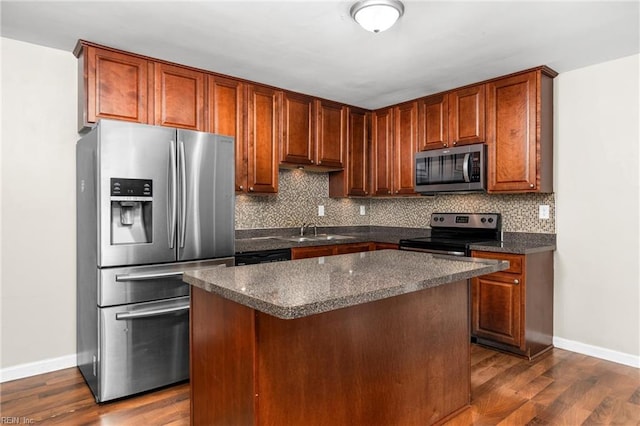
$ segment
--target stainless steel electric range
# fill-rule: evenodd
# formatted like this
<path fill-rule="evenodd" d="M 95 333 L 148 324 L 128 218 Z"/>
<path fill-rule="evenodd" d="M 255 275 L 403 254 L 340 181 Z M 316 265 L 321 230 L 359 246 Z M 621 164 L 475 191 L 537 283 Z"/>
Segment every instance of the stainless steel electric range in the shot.
<path fill-rule="evenodd" d="M 430 237 L 423 237 L 400 240 L 400 250 L 415 251 L 460 256 L 470 256 L 470 245 L 483 242 L 501 241 L 502 223 L 500 213 L 432 213 L 430 221 L 431 233 Z"/>

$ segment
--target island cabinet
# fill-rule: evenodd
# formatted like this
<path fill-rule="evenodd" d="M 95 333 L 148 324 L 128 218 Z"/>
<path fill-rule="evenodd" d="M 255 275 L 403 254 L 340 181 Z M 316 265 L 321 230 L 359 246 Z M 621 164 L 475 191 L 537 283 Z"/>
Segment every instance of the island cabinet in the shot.
<path fill-rule="evenodd" d="M 544 67 L 528 72 L 509 76 L 487 83 L 487 134 L 488 156 L 488 191 L 493 193 L 524 192 L 536 192 L 549 193 L 553 191 L 553 78 L 558 74 L 548 68 Z"/>
<path fill-rule="evenodd" d="M 247 84 L 247 143 L 246 147 L 247 153 L 247 185 L 242 185 L 247 193 L 276 193 L 278 189 L 278 150 L 281 132 L 282 92 L 269 87 L 253 84 Z"/>
<path fill-rule="evenodd" d="M 329 178 L 329 193 L 330 197 L 336 197 L 357 196 L 361 197 L 370 195 L 370 173 L 369 169 L 370 161 L 370 133 L 371 113 L 366 110 L 353 107 L 347 108 L 347 146 L 346 167 L 341 171 L 330 173 Z"/>
<path fill-rule="evenodd" d="M 150 105 L 149 84 L 153 81 L 152 66 L 147 59 L 89 45 L 79 44 L 76 48 L 75 53 L 79 60 L 78 123 L 81 130 L 96 123 L 98 119 L 103 118 L 121 120 L 142 123 L 149 123 L 149 114 L 152 115 L 153 105 Z"/>
<path fill-rule="evenodd" d="M 414 156 L 417 151 L 418 117 L 418 102 L 409 102 L 393 107 L 375 111 L 373 115 L 372 135 L 373 167 L 372 175 L 373 185 L 372 195 L 377 196 L 408 195 L 416 195 L 414 188 Z"/>
<path fill-rule="evenodd" d="M 548 251 L 524 255 L 515 254 L 472 251 L 471 257 L 509 261 L 510 265 L 509 269 L 487 275 L 476 277 L 471 280 L 472 303 L 471 322 L 471 334 L 478 343 L 520 355 L 531 359 L 552 348 L 553 328 L 553 251 Z"/>
<path fill-rule="evenodd" d="M 283 111 L 282 142 L 280 152 L 280 165 L 286 167 L 308 166 L 324 171 L 341 170 L 344 166 L 347 124 L 346 114 L 347 110 L 344 105 L 291 92 L 284 92 L 283 99 Z"/>

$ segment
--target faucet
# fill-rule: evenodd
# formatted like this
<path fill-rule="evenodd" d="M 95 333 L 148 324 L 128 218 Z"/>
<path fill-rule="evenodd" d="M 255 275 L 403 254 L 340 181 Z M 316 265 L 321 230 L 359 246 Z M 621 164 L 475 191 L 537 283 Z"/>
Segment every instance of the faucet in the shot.
<path fill-rule="evenodd" d="M 300 229 L 300 235 L 301 237 L 304 236 L 305 229 L 312 226 L 314 230 L 314 236 L 317 236 L 317 228 L 316 224 L 312 223 L 308 223 L 308 224 L 303 222 L 303 223 Z"/>

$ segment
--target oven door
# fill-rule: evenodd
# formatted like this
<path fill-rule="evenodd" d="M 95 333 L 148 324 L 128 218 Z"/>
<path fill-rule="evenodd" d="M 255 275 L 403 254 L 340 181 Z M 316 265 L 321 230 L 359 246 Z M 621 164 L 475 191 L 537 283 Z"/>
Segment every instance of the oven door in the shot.
<path fill-rule="evenodd" d="M 421 193 L 452 192 L 469 192 L 482 191 L 486 190 L 485 167 L 485 150 L 484 145 L 478 144 L 441 150 L 435 150 L 420 152 L 415 155 L 415 191 Z"/>
<path fill-rule="evenodd" d="M 102 402 L 134 394 L 188 379 L 189 373 L 189 296 L 157 301 L 117 306 L 99 309 L 100 356 L 97 362 L 98 388 L 97 401 Z"/>

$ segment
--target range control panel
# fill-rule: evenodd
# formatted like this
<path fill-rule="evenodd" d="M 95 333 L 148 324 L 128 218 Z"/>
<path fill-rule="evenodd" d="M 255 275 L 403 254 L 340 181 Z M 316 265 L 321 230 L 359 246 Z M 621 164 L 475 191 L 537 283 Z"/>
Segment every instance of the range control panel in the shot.
<path fill-rule="evenodd" d="M 501 229 L 501 217 L 499 213 L 432 213 L 430 223 L 430 227 L 435 228 L 442 227 L 453 228 L 490 229 Z"/>

